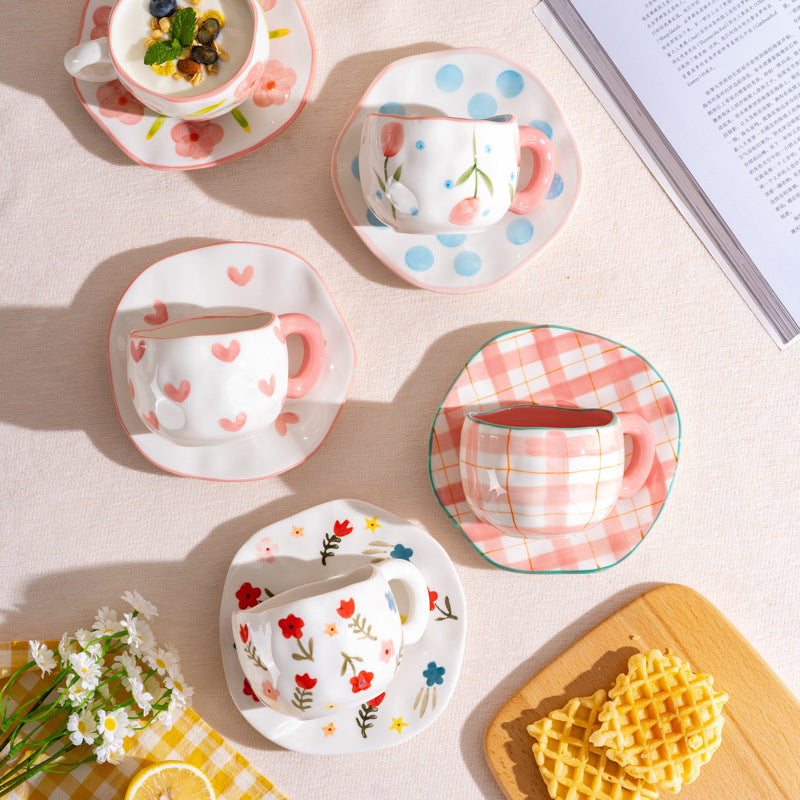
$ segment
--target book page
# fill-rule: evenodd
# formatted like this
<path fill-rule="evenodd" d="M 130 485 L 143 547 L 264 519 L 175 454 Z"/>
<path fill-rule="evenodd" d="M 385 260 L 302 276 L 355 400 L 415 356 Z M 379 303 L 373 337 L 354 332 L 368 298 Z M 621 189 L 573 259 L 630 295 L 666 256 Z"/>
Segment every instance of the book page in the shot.
<path fill-rule="evenodd" d="M 800 48 L 800 0 L 603 0 L 572 0 L 574 6 L 622 75 L 792 317 L 800 321 Z"/>

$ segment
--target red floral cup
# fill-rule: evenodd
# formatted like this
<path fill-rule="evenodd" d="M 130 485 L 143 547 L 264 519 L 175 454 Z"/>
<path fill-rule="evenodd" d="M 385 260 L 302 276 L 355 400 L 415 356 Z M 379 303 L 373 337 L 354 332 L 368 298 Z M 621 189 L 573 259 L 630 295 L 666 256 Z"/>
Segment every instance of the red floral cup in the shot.
<path fill-rule="evenodd" d="M 218 60 L 216 74 L 202 72 L 204 79 L 196 85 L 157 73 L 149 66 L 144 64 L 150 17 L 146 3 L 141 0 L 117 0 L 108 18 L 107 35 L 81 43 L 69 51 L 64 58 L 64 66 L 68 73 L 81 80 L 104 83 L 117 79 L 142 104 L 166 116 L 193 120 L 214 118 L 230 111 L 252 95 L 264 70 L 269 53 L 269 33 L 263 7 L 257 0 L 226 0 L 225 7 L 226 16 L 219 42 L 228 55 L 228 60 Z M 169 41 L 170 32 L 161 41 Z"/>
<path fill-rule="evenodd" d="M 232 617 L 233 632 L 240 664 L 251 687 L 260 700 L 277 711 L 305 719 L 320 717 L 333 711 L 367 703 L 386 689 L 399 667 L 402 646 L 418 641 L 425 631 L 429 614 L 429 595 L 423 576 L 410 562 L 400 559 L 388 559 L 379 564 L 360 568 L 349 574 L 295 588 L 267 600 L 254 608 L 235 612 Z M 398 584 L 403 590 L 395 593 Z"/>
<path fill-rule="evenodd" d="M 505 115 L 480 120 L 439 117 L 411 117 L 383 114 L 369 114 L 364 121 L 359 154 L 359 174 L 362 191 L 367 206 L 377 219 L 399 232 L 425 234 L 450 234 L 482 231 L 496 223 L 509 211 L 519 214 L 528 213 L 544 199 L 554 177 L 554 151 L 548 137 L 537 129 L 518 125 L 513 116 Z M 533 157 L 533 171 L 526 185 L 518 188 L 522 149 L 528 149 Z"/>

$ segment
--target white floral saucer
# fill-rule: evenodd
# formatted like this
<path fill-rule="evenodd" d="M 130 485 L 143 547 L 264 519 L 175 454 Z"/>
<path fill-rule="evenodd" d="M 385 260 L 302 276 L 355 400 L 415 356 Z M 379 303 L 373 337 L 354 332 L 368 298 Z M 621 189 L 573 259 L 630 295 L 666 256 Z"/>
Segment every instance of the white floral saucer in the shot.
<path fill-rule="evenodd" d="M 614 565 L 631 553 L 644 539 L 659 516 L 671 488 L 679 457 L 681 425 L 674 399 L 664 380 L 644 358 L 625 346 L 598 336 L 558 326 L 541 326 L 508 331 L 487 342 L 467 362 L 448 391 L 434 419 L 429 440 L 429 475 L 436 497 L 451 521 L 484 558 L 494 565 L 512 571 L 538 573 L 594 572 Z M 521 403 L 632 411 L 643 417 L 652 427 L 656 444 L 656 455 L 652 469 L 642 488 L 630 498 L 619 500 L 605 521 L 584 532 L 568 537 L 527 539 L 509 536 L 478 520 L 466 502 L 459 471 L 459 443 L 464 416 L 471 411 L 488 410 Z"/>
<path fill-rule="evenodd" d="M 566 225 L 576 206 L 582 182 L 582 166 L 577 143 L 562 113 L 547 89 L 525 68 L 492 51 L 472 48 L 443 50 L 398 60 L 384 69 L 372 83 L 343 128 L 334 147 L 331 170 L 334 187 L 348 221 L 372 252 L 390 269 L 415 286 L 446 293 L 472 292 L 496 285 L 533 260 Z M 507 213 L 496 225 L 480 233 L 435 236 L 394 232 L 368 211 L 360 189 L 358 163 L 361 127 L 367 114 L 376 112 L 406 115 L 435 115 L 478 119 L 506 113 L 514 114 L 519 124 L 539 128 L 551 138 L 556 153 L 556 174 L 547 196 L 540 206 L 525 215 Z M 523 173 L 527 167 L 523 153 Z"/>
<path fill-rule="evenodd" d="M 122 426 L 140 452 L 152 462 L 168 472 L 191 477 L 230 481 L 259 479 L 279 474 L 303 462 L 322 444 L 338 415 L 348 393 L 355 367 L 355 352 L 350 333 L 318 273 L 307 262 L 288 250 L 260 244 L 228 242 L 179 253 L 158 261 L 143 271 L 123 294 L 110 322 L 107 344 L 108 364 L 115 405 Z M 327 345 L 322 376 L 312 390 L 301 399 L 288 399 L 273 426 L 249 439 L 224 444 L 195 447 L 178 445 L 147 429 L 134 410 L 127 381 L 126 350 L 130 330 L 208 313 L 247 313 L 254 310 L 278 313 L 303 312 L 319 323 Z M 287 341 L 293 372 L 302 358 L 290 336 Z"/>
<path fill-rule="evenodd" d="M 356 500 L 335 500 L 306 510 L 258 531 L 241 547 L 230 566 L 223 591 L 220 614 L 220 637 L 225 675 L 233 701 L 246 720 L 265 737 L 290 750 L 314 754 L 360 753 L 401 744 L 430 725 L 444 710 L 454 690 L 463 657 L 466 629 L 464 593 L 452 562 L 441 546 L 426 531 L 369 503 Z M 254 606 L 271 596 L 299 585 L 337 575 L 386 558 L 406 559 L 419 568 L 428 584 L 431 611 L 427 629 L 420 641 L 406 647 L 396 676 L 386 691 L 353 709 L 337 711 L 319 719 L 301 720 L 281 714 L 256 700 L 244 676 L 235 651 L 231 622 L 232 612 Z"/>
<path fill-rule="evenodd" d="M 248 154 L 281 133 L 299 114 L 309 96 L 315 69 L 316 53 L 314 38 L 307 18 L 299 0 L 259 0 L 267 15 L 271 36 L 269 61 L 263 76 L 252 98 L 230 113 L 208 121 L 185 121 L 160 115 L 145 107 L 116 80 L 104 84 L 72 79 L 79 98 L 90 115 L 120 148 L 133 160 L 148 167 L 169 170 L 183 170 L 214 166 Z M 108 19 L 113 3 L 108 0 L 88 0 L 82 12 L 77 43 L 107 35 Z"/>

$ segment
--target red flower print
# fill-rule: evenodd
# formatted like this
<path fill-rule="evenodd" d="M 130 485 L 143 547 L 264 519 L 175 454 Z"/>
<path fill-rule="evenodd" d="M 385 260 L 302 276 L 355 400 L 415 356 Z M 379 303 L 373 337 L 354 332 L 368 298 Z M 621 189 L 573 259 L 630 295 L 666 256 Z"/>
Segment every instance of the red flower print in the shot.
<path fill-rule="evenodd" d="M 259 698 L 255 693 L 250 684 L 247 678 L 245 677 L 243 687 L 243 692 L 246 696 L 250 696 L 254 701 L 260 702 Z"/>
<path fill-rule="evenodd" d="M 243 624 L 239 626 L 239 633 L 241 641 L 246 644 L 249 638 L 249 630 L 247 624 Z"/>
<path fill-rule="evenodd" d="M 366 706 L 367 705 L 373 708 L 377 708 L 385 697 L 385 692 L 379 695 L 373 699 L 366 702 Z"/>
<path fill-rule="evenodd" d="M 430 609 L 428 610 L 433 611 L 435 607 L 435 602 L 438 597 L 438 592 L 428 589 Z"/>
<path fill-rule="evenodd" d="M 350 599 L 341 601 L 337 612 L 339 616 L 345 619 L 351 618 L 354 612 L 355 608 L 354 600 L 351 597 Z"/>
<path fill-rule="evenodd" d="M 261 560 L 265 560 L 269 563 L 274 562 L 279 549 L 279 544 L 273 543 L 270 537 L 264 537 L 256 546 L 256 556 Z"/>
<path fill-rule="evenodd" d="M 280 61 L 272 59 L 267 62 L 263 73 L 258 81 L 252 96 L 253 102 L 260 107 L 266 107 L 272 105 L 281 105 L 286 103 L 297 80 L 296 72 L 291 67 L 284 67 Z"/>
<path fill-rule="evenodd" d="M 381 642 L 379 657 L 380 661 L 384 663 L 389 663 L 395 653 L 395 648 L 392 639 L 386 639 Z"/>
<path fill-rule="evenodd" d="M 108 36 L 108 22 L 111 10 L 111 6 L 100 6 L 95 11 L 92 17 L 94 26 L 90 34 L 90 39 L 95 39 Z"/>
<path fill-rule="evenodd" d="M 337 520 L 334 524 L 333 529 L 336 536 L 341 538 L 346 536 L 352 533 L 353 529 L 348 520 L 340 521 Z"/>
<path fill-rule="evenodd" d="M 381 131 L 381 146 L 384 157 L 391 157 L 396 155 L 402 147 L 404 139 L 404 130 L 402 124 L 398 122 L 391 122 L 384 126 Z"/>
<path fill-rule="evenodd" d="M 305 623 L 302 619 L 290 613 L 286 618 L 279 620 L 279 625 L 282 631 L 284 638 L 289 638 L 294 637 L 299 640 L 302 636 L 302 630 Z"/>
<path fill-rule="evenodd" d="M 258 0 L 259 5 L 265 10 L 263 11 L 269 11 L 273 9 L 276 4 L 277 0 Z"/>
<path fill-rule="evenodd" d="M 309 690 L 313 689 L 317 682 L 317 678 L 311 678 L 308 673 L 301 675 L 295 675 L 295 681 L 297 686 L 304 690 Z"/>
<path fill-rule="evenodd" d="M 240 587 L 235 594 L 238 600 L 240 609 L 243 610 L 258 605 L 261 592 L 259 588 L 252 586 L 249 582 L 245 582 Z"/>
<path fill-rule="evenodd" d="M 175 143 L 175 150 L 178 155 L 198 160 L 208 157 L 212 152 L 214 148 L 223 138 L 224 130 L 219 124 L 212 122 L 183 121 L 172 128 L 171 133 L 172 138 Z"/>
<path fill-rule="evenodd" d="M 369 689 L 372 681 L 374 677 L 374 673 L 362 670 L 354 677 L 350 678 L 350 682 L 352 687 L 352 692 L 355 693 Z"/>
<path fill-rule="evenodd" d="M 109 118 L 117 118 L 122 124 L 133 125 L 137 123 L 143 118 L 144 107 L 119 81 L 116 80 L 103 84 L 98 87 L 96 93 L 100 115 Z"/>
<path fill-rule="evenodd" d="M 252 66 L 246 78 L 237 85 L 234 91 L 234 99 L 238 104 L 251 96 L 262 75 L 267 62 L 261 61 Z"/>

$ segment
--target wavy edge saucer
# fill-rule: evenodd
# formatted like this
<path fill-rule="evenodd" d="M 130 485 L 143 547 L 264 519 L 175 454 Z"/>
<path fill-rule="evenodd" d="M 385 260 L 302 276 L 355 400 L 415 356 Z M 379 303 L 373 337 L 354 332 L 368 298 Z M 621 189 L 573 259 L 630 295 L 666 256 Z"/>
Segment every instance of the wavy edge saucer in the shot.
<path fill-rule="evenodd" d="M 315 78 L 317 57 L 316 41 L 308 18 L 300 0 L 277 0 L 282 4 L 265 13 L 270 23 L 277 17 L 277 24 L 269 26 L 271 31 L 291 22 L 286 20 L 284 6 L 291 3 L 300 20 L 309 51 L 308 64 L 308 78 L 297 106 L 291 114 L 276 127 L 269 110 L 275 106 L 257 108 L 250 98 L 238 107 L 242 111 L 235 116 L 238 109 L 211 120 L 237 136 L 243 131 L 250 134 L 262 129 L 269 131 L 267 136 L 214 160 L 204 161 L 189 159 L 185 163 L 175 164 L 159 163 L 145 159 L 152 137 L 159 133 L 163 137 L 168 135 L 167 127 L 172 123 L 178 123 L 182 121 L 160 115 L 145 106 L 143 120 L 147 122 L 148 131 L 134 153 L 114 132 L 109 124 L 109 120 L 97 111 L 96 105 L 87 100 L 87 96 L 95 96 L 96 89 L 90 88 L 104 85 L 72 78 L 73 88 L 88 114 L 119 148 L 134 162 L 152 169 L 168 171 L 184 171 L 213 167 L 248 155 L 275 138 L 294 122 L 309 99 Z M 86 20 L 91 6 L 93 13 L 105 5 L 112 5 L 116 0 L 86 0 L 81 13 L 76 44 L 89 40 L 92 22 Z M 291 35 L 298 31 L 292 28 L 290 34 L 270 41 L 270 58 L 281 56 L 285 65 L 292 67 L 297 65 L 300 57 L 288 58 L 292 45 Z"/>
<path fill-rule="evenodd" d="M 337 499 L 306 509 L 271 524 L 250 536 L 237 551 L 227 572 L 220 605 L 220 640 L 225 678 L 233 702 L 246 721 L 262 735 L 285 748 L 309 754 L 335 754 L 362 753 L 399 745 L 431 725 L 444 711 L 455 689 L 464 653 L 466 634 L 466 603 L 461 583 L 452 561 L 442 546 L 423 528 L 367 502 L 353 499 Z M 396 677 L 383 694 L 374 699 L 369 692 L 360 707 L 331 711 L 330 715 L 304 721 L 278 712 L 246 694 L 246 681 L 236 654 L 231 621 L 232 611 L 253 606 L 276 593 L 392 557 L 407 559 L 421 570 L 431 594 L 431 614 L 426 631 L 418 642 L 405 647 Z M 352 529 L 345 537 L 332 535 L 334 521 L 345 520 Z M 321 548 L 328 550 L 325 566 L 321 563 Z"/>
<path fill-rule="evenodd" d="M 206 245 L 177 252 L 153 262 L 134 278 L 120 298 L 110 318 L 106 339 L 107 366 L 116 413 L 123 429 L 137 450 L 149 461 L 165 471 L 179 476 L 226 482 L 240 482 L 265 479 L 285 472 L 304 462 L 322 446 L 336 422 L 348 396 L 355 372 L 356 354 L 352 335 L 332 296 L 317 270 L 306 260 L 286 248 L 258 243 L 229 241 Z M 313 302 L 328 304 L 323 317 L 318 316 L 327 344 L 323 375 L 305 398 L 287 400 L 274 426 L 281 439 L 274 439 L 271 428 L 246 440 L 203 447 L 186 447 L 169 442 L 146 428 L 134 410 L 124 383 L 126 379 L 125 352 L 128 332 L 136 328 L 126 328 L 123 333 L 116 330 L 121 309 L 131 315 L 134 310 L 122 309 L 132 292 L 151 270 L 168 267 L 173 260 L 191 254 L 214 252 L 225 256 L 230 249 L 244 248 L 272 254 L 282 261 L 282 282 L 286 282 L 286 268 L 293 264 L 305 274 L 298 273 L 298 291 L 302 289 L 308 302 L 310 291 L 299 282 L 306 279 L 312 282 L 319 298 Z M 232 457 L 234 450 L 246 453 L 245 463 L 260 458 L 266 465 L 270 460 L 273 449 L 265 446 L 270 441 L 282 441 L 287 440 L 287 451 L 296 451 L 277 468 L 269 467 L 265 473 L 231 477 L 221 474 L 208 474 L 208 469 L 220 469 L 218 456 L 226 450 Z M 165 300 L 152 297 L 146 307 L 137 306 L 136 327 L 163 323 L 176 302 L 173 298 Z M 325 407 L 323 391 L 335 391 L 333 407 L 321 419 L 325 429 L 322 435 L 299 424 L 298 413 L 316 406 Z M 303 306 L 260 308 L 263 303 L 247 304 L 252 294 L 247 294 L 237 299 L 245 305 L 229 303 L 223 307 L 213 306 L 218 313 L 238 313 L 242 310 L 256 310 L 283 313 L 298 311 L 311 313 L 313 309 Z M 242 271 L 231 265 L 224 271 L 233 293 L 249 291 L 246 284 L 258 279 L 257 271 L 246 265 Z M 189 455 L 206 468 L 204 475 L 178 469 L 154 456 L 153 449 L 180 456 Z M 201 314 L 207 307 L 192 303 L 182 294 L 175 319 Z M 113 347 L 113 335 L 124 335 L 125 341 L 119 354 Z M 210 265 L 197 267 L 200 257 L 196 255 L 192 269 L 210 269 Z M 120 387 L 115 381 L 115 373 L 122 370 Z M 173 265 L 169 279 L 174 281 L 176 269 Z M 315 415 L 310 424 L 320 424 Z M 188 313 L 180 308 L 180 304 L 188 306 Z M 338 351 L 333 354 L 334 341 Z M 222 297 L 221 289 L 215 297 Z M 220 285 L 229 289 L 227 282 Z"/>
<path fill-rule="evenodd" d="M 337 137 L 331 157 L 331 178 L 337 198 L 350 225 L 368 248 L 385 266 L 409 283 L 417 287 L 448 294 L 472 293 L 491 288 L 507 280 L 531 263 L 553 242 L 568 224 L 576 209 L 583 187 L 583 163 L 577 140 L 560 106 L 545 85 L 526 67 L 498 52 L 487 48 L 446 48 L 410 56 L 393 61 L 382 69 L 362 95 Z M 572 199 L 560 220 L 541 242 L 537 241 L 535 229 L 547 209 L 543 204 L 524 216 L 508 213 L 495 226 L 481 233 L 463 234 L 440 238 L 432 235 L 395 233 L 381 224 L 376 228 L 370 224 L 365 202 L 359 191 L 352 207 L 348 202 L 340 180 L 340 170 L 344 176 L 351 174 L 351 163 L 338 164 L 341 146 L 354 125 L 371 111 L 384 110 L 385 103 L 378 108 L 368 108 L 370 96 L 387 75 L 408 63 L 475 55 L 503 62 L 509 69 L 525 76 L 552 108 L 558 121 L 564 141 L 557 143 L 557 147 L 567 148 L 574 157 L 575 175 Z M 434 284 L 425 280 L 425 271 L 415 273 L 381 248 L 374 238 L 374 231 L 391 236 L 392 241 L 412 245 L 422 245 L 426 250 L 445 240 L 462 240 L 458 245 L 445 244 L 445 251 L 460 247 L 461 243 L 484 241 L 501 227 L 517 219 L 530 221 L 532 233 L 528 242 L 519 244 L 521 255 L 512 251 L 506 260 L 510 265 L 502 274 L 486 281 L 474 282 L 472 276 L 461 277 L 452 269 L 454 285 L 439 283 Z M 515 102 L 515 95 L 509 98 L 501 97 L 495 113 L 504 113 L 510 110 L 501 104 Z M 403 102 L 404 98 L 398 97 L 388 103 L 395 105 Z M 519 119 L 520 124 L 529 124 L 527 120 Z M 408 101 L 409 106 L 421 105 Z M 546 198 L 545 203 L 553 201 Z"/>
<path fill-rule="evenodd" d="M 428 475 L 434 495 L 448 518 L 482 557 L 494 566 L 513 572 L 544 574 L 596 573 L 620 563 L 638 547 L 657 521 L 672 488 L 679 459 L 682 423 L 671 390 L 653 365 L 632 348 L 604 337 L 563 326 L 535 325 L 505 331 L 485 342 L 466 362 L 447 391 L 432 421 L 428 446 Z M 656 462 L 643 487 L 631 499 L 619 500 L 607 519 L 588 530 L 570 537 L 528 539 L 505 535 L 477 520 L 463 497 L 458 460 L 458 443 L 465 407 L 485 411 L 505 405 L 534 402 L 546 405 L 597 407 L 638 411 L 655 428 Z M 462 403 L 457 399 L 444 411 L 448 398 L 468 384 L 472 399 Z M 547 355 L 538 353 L 535 332 L 551 332 Z M 494 379 L 510 366 L 515 376 L 499 388 Z M 546 358 L 548 366 L 529 376 L 525 368 Z M 638 403 L 637 396 L 645 392 L 651 393 L 649 413 Z M 487 368 L 483 353 L 495 344 L 491 368 Z M 560 356 L 575 353 L 574 360 L 564 365 Z M 476 399 L 476 386 L 486 386 L 486 394 Z M 555 344 L 556 338 L 576 336 L 572 347 L 565 339 Z M 529 334 L 532 340 L 518 345 L 517 340 Z M 591 394 L 596 402 L 577 402 Z M 512 354 L 509 364 L 502 360 L 506 352 Z M 536 560 L 547 563 L 547 568 L 536 567 Z M 620 396 L 614 392 L 618 383 L 624 393 Z M 630 357 L 636 359 L 636 370 L 629 362 Z M 664 497 L 653 499 L 653 490 Z M 589 366 L 597 358 L 597 368 Z M 447 418 L 448 413 L 454 417 L 451 424 Z M 468 380 L 458 386 L 464 375 Z M 579 385 L 583 392 L 576 396 Z"/>

